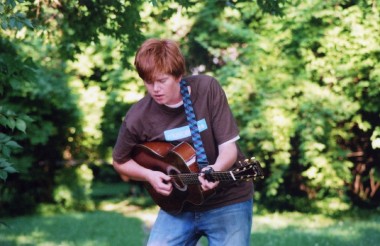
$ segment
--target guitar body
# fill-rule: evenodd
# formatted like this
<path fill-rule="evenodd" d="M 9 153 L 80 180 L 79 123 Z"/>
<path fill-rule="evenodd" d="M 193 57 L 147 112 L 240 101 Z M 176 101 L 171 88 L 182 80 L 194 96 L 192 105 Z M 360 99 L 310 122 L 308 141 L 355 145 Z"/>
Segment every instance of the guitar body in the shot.
<path fill-rule="evenodd" d="M 196 156 L 195 151 L 191 145 L 185 142 L 183 142 L 176 146 L 166 142 L 148 142 L 146 143 L 137 145 L 134 150 L 132 157 L 139 164 L 151 170 L 163 172 L 174 177 L 179 174 L 194 173 L 200 173 L 196 161 Z M 186 201 L 196 205 L 202 204 L 206 197 L 211 195 L 213 191 L 203 192 L 199 184 L 184 184 L 180 179 L 173 178 L 173 191 L 168 197 L 157 193 L 151 185 L 147 182 L 145 182 L 145 187 L 156 204 L 157 204 L 164 210 L 170 213 L 175 214 L 179 213 L 182 209 Z M 198 180 L 194 180 L 195 183 Z"/>

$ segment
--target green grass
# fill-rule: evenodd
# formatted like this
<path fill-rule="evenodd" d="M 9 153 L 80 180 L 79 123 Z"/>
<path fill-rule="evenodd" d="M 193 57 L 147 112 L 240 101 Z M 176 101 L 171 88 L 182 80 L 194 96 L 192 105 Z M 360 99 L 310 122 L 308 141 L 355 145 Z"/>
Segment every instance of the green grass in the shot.
<path fill-rule="evenodd" d="M 66 246 L 77 245 L 85 246 L 96 245 L 143 245 L 146 239 L 146 235 L 144 228 L 144 223 L 139 219 L 135 217 L 125 216 L 122 214 L 114 212 L 98 211 L 90 213 L 74 213 L 46 216 L 28 216 L 4 219 L 0 219 L 4 224 L 0 225 L 0 245 L 4 246 L 13 245 L 39 245 L 43 246 L 54 245 Z"/>
<path fill-rule="evenodd" d="M 294 245 L 310 245 L 321 246 L 325 245 L 334 246 L 332 245 L 341 246 L 366 246 L 379 245 L 380 239 L 380 215 L 376 214 L 369 215 L 364 218 L 350 217 L 343 217 L 334 219 L 323 215 L 311 215 L 296 213 L 284 213 L 282 214 L 272 214 L 257 216 L 254 220 L 254 226 L 251 238 L 252 245 L 273 245 L 277 246 Z"/>
<path fill-rule="evenodd" d="M 103 203 L 103 209 L 108 211 L 98 211 L 90 213 L 73 213 L 45 216 L 30 216 L 1 219 L 6 225 L 0 225 L 0 245 L 4 246 L 11 245 L 38 245 L 49 246 L 58 245 L 62 246 L 79 245 L 144 245 L 148 234 L 148 229 L 154 220 L 157 209 L 141 210 L 136 207 L 128 206 L 125 202 L 117 204 Z M 269 245 L 279 246 L 284 245 L 294 246 L 313 245 L 317 246 L 330 245 L 364 246 L 377 245 L 380 241 L 380 214 L 370 214 L 364 218 L 354 216 L 335 218 L 322 215 L 310 215 L 298 213 L 276 213 L 264 215 L 255 215 L 251 241 L 252 245 L 258 245 L 262 246 Z M 202 240 L 204 246 L 207 240 Z"/>
<path fill-rule="evenodd" d="M 50 209 L 45 209 L 45 215 L 22 216 L 11 218 L 0 218 L 0 246 L 26 245 L 51 246 L 90 246 L 94 245 L 131 246 L 145 245 L 149 232 L 149 228 L 153 223 L 158 209 L 147 196 L 130 197 L 130 187 L 122 183 L 115 184 L 94 184 L 93 198 L 96 202 L 98 210 L 86 213 L 70 212 L 63 214 L 51 214 Z M 310 246 L 365 246 L 380 245 L 380 214 L 378 210 L 372 212 L 358 210 L 332 216 L 318 214 L 286 213 L 254 213 L 253 226 L 251 237 L 251 245 L 270 246 Z M 207 241 L 203 238 L 200 243 L 207 246 Z M 257 206 L 255 210 L 262 211 Z"/>

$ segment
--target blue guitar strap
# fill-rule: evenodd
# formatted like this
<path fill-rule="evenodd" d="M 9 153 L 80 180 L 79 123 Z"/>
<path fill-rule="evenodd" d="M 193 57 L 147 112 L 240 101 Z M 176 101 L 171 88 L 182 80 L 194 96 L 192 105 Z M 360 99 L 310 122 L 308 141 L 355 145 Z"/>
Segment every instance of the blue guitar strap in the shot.
<path fill-rule="evenodd" d="M 186 81 L 182 80 L 180 82 L 180 91 L 183 98 L 183 102 L 186 114 L 187 120 L 189 124 L 190 129 L 193 142 L 196 153 L 198 167 L 201 169 L 207 166 L 208 162 L 206 154 L 204 149 L 197 122 L 188 90 Z"/>

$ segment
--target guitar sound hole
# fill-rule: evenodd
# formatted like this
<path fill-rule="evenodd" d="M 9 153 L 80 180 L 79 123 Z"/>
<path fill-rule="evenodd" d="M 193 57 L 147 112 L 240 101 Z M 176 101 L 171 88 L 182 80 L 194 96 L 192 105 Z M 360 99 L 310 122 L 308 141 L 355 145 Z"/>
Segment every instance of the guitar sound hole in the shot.
<path fill-rule="evenodd" d="M 187 189 L 187 185 L 183 183 L 179 175 L 181 172 L 179 170 L 172 166 L 169 166 L 167 171 L 168 175 L 171 175 L 172 177 L 172 182 L 175 188 L 181 191 L 186 191 Z"/>

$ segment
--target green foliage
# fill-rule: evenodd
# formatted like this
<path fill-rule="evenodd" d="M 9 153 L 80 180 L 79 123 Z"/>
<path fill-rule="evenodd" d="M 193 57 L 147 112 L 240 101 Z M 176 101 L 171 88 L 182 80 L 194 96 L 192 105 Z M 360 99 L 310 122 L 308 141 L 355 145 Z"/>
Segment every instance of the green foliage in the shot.
<path fill-rule="evenodd" d="M 34 28 L 33 27 L 33 25 L 31 21 L 26 17 L 24 13 L 19 10 L 18 11 L 19 3 L 25 2 L 22 0 L 7 0 L 5 1 L 0 3 L 0 23 L 2 29 L 5 30 L 11 29 L 20 30 L 24 27 Z"/>
<path fill-rule="evenodd" d="M 0 179 L 5 181 L 9 174 L 18 172 L 9 161 L 11 157 L 12 152 L 22 149 L 22 148 L 17 142 L 13 140 L 12 136 L 0 132 L 0 151 L 2 158 L 0 158 Z M 26 128 L 26 122 L 32 120 L 28 116 L 24 115 L 17 115 L 12 111 L 9 110 L 5 111 L 1 105 L 0 108 L 0 129 L 10 129 L 12 133 L 15 129 L 25 134 Z"/>
<path fill-rule="evenodd" d="M 97 167 L 111 161 L 111 152 L 122 119 L 131 104 L 144 94 L 143 84 L 135 72 L 130 70 L 136 48 L 145 37 L 170 37 L 181 43 L 190 73 L 207 73 L 216 76 L 225 88 L 241 131 L 241 146 L 248 156 L 255 155 L 264 165 L 267 177 L 256 185 L 257 196 L 268 209 L 281 210 L 326 210 L 330 208 L 324 201 L 335 201 L 336 209 L 346 209 L 345 202 L 367 207 L 378 207 L 380 202 L 379 182 L 380 140 L 380 127 L 379 6 L 370 1 L 275 1 L 182 1 L 141 1 L 97 0 L 60 2 L 7 0 L 0 3 L 0 17 L 2 28 L 0 35 L 0 179 L 7 180 L 6 186 L 0 186 L 0 211 L 17 214 L 35 211 L 39 204 L 59 204 L 62 209 L 87 209 L 88 185 L 92 175 L 82 177 L 80 166 L 90 164 Z M 65 182 L 64 174 L 72 180 L 72 185 Z M 87 200 L 84 204 L 77 203 L 78 197 Z M 65 168 L 73 163 L 76 168 Z M 83 184 L 83 191 L 76 185 Z"/>
<path fill-rule="evenodd" d="M 32 16 L 36 16 L 35 23 L 43 27 L 44 31 L 44 35 L 50 36 L 50 41 L 56 43 L 59 48 L 61 56 L 68 59 L 74 59 L 75 55 L 82 52 L 84 47 L 100 41 L 101 34 L 118 40 L 119 44 L 116 48 L 122 51 L 121 62 L 125 65 L 129 65 L 128 59 L 134 52 L 140 42 L 142 41 L 143 37 L 140 30 L 142 25 L 139 12 L 142 1 L 98 0 L 88 0 L 86 1 L 69 1 L 64 3 L 56 2 L 41 2 L 36 6 L 29 9 L 28 14 Z M 30 1 L 32 5 L 34 1 Z"/>
<path fill-rule="evenodd" d="M 193 27 L 189 47 L 202 47 L 202 49 L 190 49 L 188 55 L 193 68 L 205 67 L 207 72 L 214 72 L 225 86 L 235 115 L 241 128 L 243 148 L 247 153 L 254 153 L 265 165 L 267 176 L 263 183 L 258 183 L 258 190 L 263 192 L 260 200 L 275 209 L 315 209 L 318 202 L 329 197 L 340 197 L 344 202 L 350 193 L 362 193 L 361 198 L 377 207 L 380 201 L 378 187 L 370 173 L 379 157 L 379 151 L 366 147 L 365 153 L 371 155 L 364 173 L 358 174 L 363 177 L 362 183 L 357 184 L 361 191 L 353 189 L 352 170 L 355 170 L 356 161 L 348 157 L 350 152 L 363 147 L 357 145 L 355 133 L 371 136 L 373 146 L 377 142 L 376 127 L 379 123 L 379 88 L 377 79 L 379 58 L 379 23 L 378 8 L 360 1 L 356 4 L 342 1 L 331 3 L 319 1 L 311 3 L 300 3 L 295 6 L 285 6 L 283 18 L 262 15 L 261 11 L 255 11 L 253 3 L 238 2 L 232 12 L 227 8 L 212 15 L 207 7 L 201 14 L 209 13 L 198 29 L 196 23 Z M 371 191 L 372 196 L 364 191 L 366 185 Z M 373 181 L 367 183 L 368 178 Z"/>
<path fill-rule="evenodd" d="M 0 133 L 0 148 L 2 156 L 8 159 L 1 158 L 0 159 L 0 179 L 5 180 L 7 179 L 8 173 L 14 173 L 18 171 L 12 166 L 12 164 L 7 161 L 10 157 L 11 152 L 12 150 L 22 148 L 19 144 L 11 139 L 11 137 L 6 135 L 2 133 Z"/>
<path fill-rule="evenodd" d="M 88 162 L 102 164 L 101 159 L 106 159 L 110 162 L 110 153 L 117 135 L 120 124 L 126 112 L 128 103 L 133 102 L 140 98 L 143 93 L 140 93 L 142 85 L 138 86 L 135 82 L 139 79 L 137 73 L 126 69 L 120 62 L 122 55 L 121 51 L 113 48 L 119 44 L 115 39 L 105 36 L 101 36 L 99 44 L 86 47 L 83 53 L 76 55 L 76 60 L 69 63 L 67 71 L 70 75 L 69 82 L 72 91 L 79 96 L 78 105 L 83 115 L 81 123 L 86 130 L 83 132 L 81 145 L 87 154 L 86 158 Z"/>
<path fill-rule="evenodd" d="M 0 100 L 2 106 L 0 106 L 0 130 L 4 133 L 1 133 L 0 148 L 1 157 L 0 172 L 0 179 L 5 181 L 7 178 L 9 173 L 15 173 L 16 169 L 12 165 L 10 159 L 13 152 L 21 148 L 18 142 L 14 140 L 13 136 L 15 132 L 25 133 L 27 127 L 27 123 L 31 121 L 31 118 L 24 113 L 19 113 L 19 111 L 12 110 L 7 103 L 6 97 L 2 95 L 7 95 L 11 94 L 13 90 L 17 90 L 34 78 L 34 64 L 30 59 L 24 60 L 17 56 L 15 49 L 11 43 L 1 38 L 0 39 L 1 48 L 0 46 L 0 96 L 3 96 Z"/>
<path fill-rule="evenodd" d="M 28 58 L 24 60 L 17 56 L 15 49 L 12 44 L 0 36 L 0 96 L 2 96 L 6 93 L 10 93 L 14 90 L 16 90 L 26 82 L 34 79 L 34 64 L 32 60 Z M 0 100 L 2 102 L 2 106 L 0 106 L 0 128 L 4 133 L 0 133 L 0 151 L 1 155 L 0 160 L 0 180 L 5 181 L 10 173 L 16 173 L 17 171 L 13 166 L 10 160 L 12 152 L 21 148 L 22 148 L 11 136 L 15 129 L 25 134 L 26 128 L 27 127 L 26 123 L 31 121 L 30 117 L 21 113 L 19 115 L 15 112 L 7 107 L 5 100 Z M 34 28 L 31 22 L 23 13 L 18 10 L 17 2 L 13 0 L 9 0 L 0 3 L 0 17 L 1 27 L 4 31 L 13 29 L 20 30 L 24 27 Z M 17 1 L 20 2 L 24 2 L 21 0 Z"/>
<path fill-rule="evenodd" d="M 78 104 L 83 113 L 77 106 L 77 99 L 88 99 L 84 92 L 96 91 L 97 86 L 93 83 L 88 90 L 88 82 L 100 83 L 102 76 L 96 77 L 105 64 L 110 66 L 108 72 L 113 70 L 112 66 L 117 62 L 121 70 L 123 65 L 132 53 L 141 39 L 138 10 L 140 4 L 137 0 L 132 3 L 116 1 L 100 1 L 70 2 L 63 6 L 59 3 L 39 2 L 37 6 L 31 1 L 22 5 L 22 11 L 32 17 L 37 28 L 35 33 L 21 32 L 9 30 L 2 35 L 1 55 L 0 59 L 1 77 L 0 90 L 2 95 L 1 104 L 6 112 L 23 112 L 32 119 L 29 123 L 22 116 L 1 114 L 2 123 L 7 130 L 7 137 L 16 126 L 25 132 L 23 120 L 28 131 L 24 134 L 15 136 L 20 145 L 26 146 L 22 151 L 8 156 L 13 160 L 2 160 L 1 177 L 5 179 L 4 170 L 13 171 L 9 166 L 12 161 L 20 172 L 9 181 L 6 186 L 0 186 L 0 205 L 2 213 L 15 213 L 20 214 L 34 211 L 38 203 L 54 203 L 59 201 L 63 207 L 80 207 L 70 202 L 66 204 L 58 194 L 67 194 L 61 186 L 55 194 L 55 175 L 60 172 L 65 164 L 93 160 L 98 157 L 92 149 L 100 143 L 101 135 L 92 135 L 98 133 L 96 119 L 100 119 L 102 105 Z M 79 57 L 76 53 L 100 41 L 100 32 L 114 39 L 110 48 L 120 54 L 116 58 L 106 50 L 101 51 L 110 58 L 101 64 L 95 62 L 95 66 L 90 68 L 90 73 L 79 90 L 75 90 L 75 76 L 71 77 L 71 67 L 66 74 L 66 61 L 61 59 Z M 9 21 L 21 5 L 13 6 L 14 1 L 7 1 L 12 5 L 1 11 L 1 20 Z M 3 152 L 9 153 L 13 141 L 6 137 L 1 148 Z M 88 131 L 88 124 L 93 124 L 93 131 Z M 16 201 L 24 201 L 14 206 Z M 95 111 L 87 106 L 94 106 Z M 107 85 L 101 89 L 108 89 Z M 27 186 L 35 188 L 30 190 Z M 82 131 L 82 125 L 86 132 Z"/>
<path fill-rule="evenodd" d="M 90 210 L 94 208 L 94 204 L 90 198 L 91 192 L 91 187 L 93 176 L 92 171 L 85 165 L 78 166 L 68 167 L 62 169 L 57 172 L 54 178 L 55 183 L 57 184 L 54 189 L 54 200 L 58 205 L 59 209 L 70 210 L 85 211 Z"/>
<path fill-rule="evenodd" d="M 66 161 L 73 155 L 78 156 L 79 149 L 76 141 L 80 138 L 81 129 L 79 125 L 80 114 L 76 107 L 75 98 L 71 93 L 67 85 L 62 63 L 50 60 L 54 57 L 48 46 L 44 46 L 45 50 L 35 48 L 41 46 L 38 39 L 33 40 L 26 38 L 21 42 L 16 39 L 2 39 L 0 66 L 2 67 L 1 80 L 2 96 L 0 100 L 1 105 L 0 119 L 2 133 L 3 132 L 1 145 L 2 157 L 1 177 L 5 180 L 4 170 L 15 172 L 8 164 L 13 163 L 13 167 L 20 172 L 12 175 L 5 185 L 0 185 L 0 203 L 1 213 L 19 214 L 33 212 L 39 202 L 54 202 L 52 196 L 55 172 L 63 167 L 58 164 Z M 66 157 L 63 155 L 66 150 Z"/>
<path fill-rule="evenodd" d="M 284 8 L 286 3 L 291 1 L 285 0 L 274 0 L 276 1 L 270 0 L 257 0 L 257 3 L 264 12 L 269 13 L 275 15 L 283 15 Z"/>

